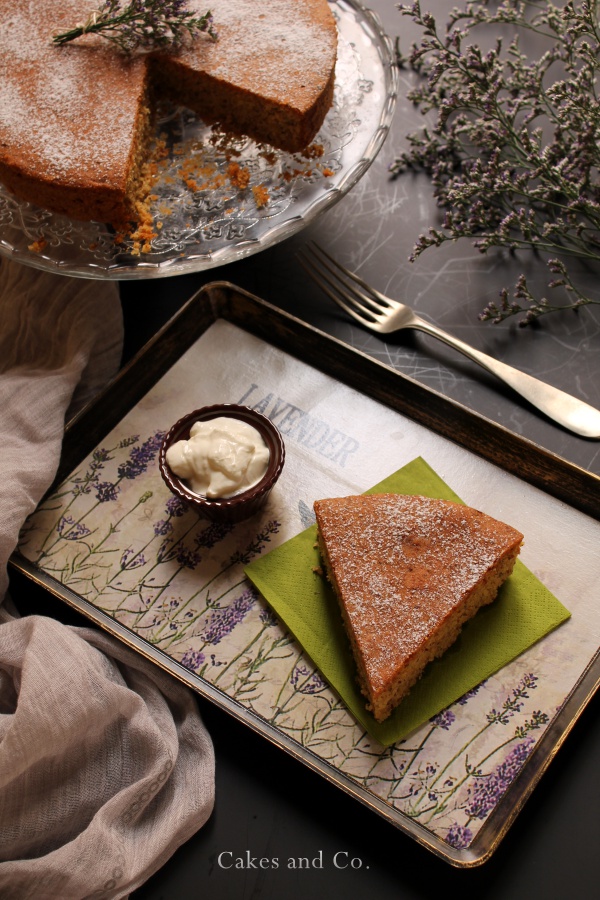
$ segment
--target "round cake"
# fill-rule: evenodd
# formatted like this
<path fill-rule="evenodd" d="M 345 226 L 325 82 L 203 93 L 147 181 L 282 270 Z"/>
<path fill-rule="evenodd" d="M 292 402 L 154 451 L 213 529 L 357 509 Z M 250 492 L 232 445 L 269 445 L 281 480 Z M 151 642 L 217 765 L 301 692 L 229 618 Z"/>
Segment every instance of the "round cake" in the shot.
<path fill-rule="evenodd" d="M 327 0 L 215 0 L 209 4 L 190 0 L 188 8 L 202 14 L 210 8 L 219 37 L 216 43 L 201 35 L 183 49 L 127 56 L 101 37 L 90 35 L 61 47 L 52 43 L 52 37 L 86 20 L 91 12 L 89 0 L 2 0 L 0 7 L 0 180 L 18 197 L 75 219 L 117 223 L 133 216 L 157 98 L 166 97 L 191 108 L 206 121 L 223 129 L 293 153 L 310 145 L 332 103 L 338 32 Z"/>

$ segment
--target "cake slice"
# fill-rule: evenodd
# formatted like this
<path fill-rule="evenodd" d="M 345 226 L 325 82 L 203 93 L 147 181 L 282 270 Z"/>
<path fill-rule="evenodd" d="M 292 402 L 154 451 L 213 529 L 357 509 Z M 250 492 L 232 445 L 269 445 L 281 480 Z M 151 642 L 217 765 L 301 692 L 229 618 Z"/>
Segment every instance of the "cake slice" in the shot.
<path fill-rule="evenodd" d="M 513 528 L 467 506 L 443 500 L 392 494 L 376 494 L 317 500 L 314 505 L 318 528 L 318 543 L 327 576 L 338 599 L 358 670 L 358 682 L 376 721 L 384 721 L 415 684 L 429 662 L 443 654 L 457 638 L 463 624 L 483 606 L 494 600 L 502 583 L 511 575 L 524 536 Z"/>

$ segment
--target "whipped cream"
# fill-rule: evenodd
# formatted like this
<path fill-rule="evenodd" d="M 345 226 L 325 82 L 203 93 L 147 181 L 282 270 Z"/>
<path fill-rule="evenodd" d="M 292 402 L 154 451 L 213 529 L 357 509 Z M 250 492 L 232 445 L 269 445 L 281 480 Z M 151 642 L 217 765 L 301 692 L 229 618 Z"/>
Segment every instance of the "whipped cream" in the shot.
<path fill-rule="evenodd" d="M 208 498 L 229 498 L 256 485 L 265 474 L 269 460 L 269 450 L 257 429 L 242 420 L 221 416 L 213 419 L 197 422 L 191 427 L 189 439 L 179 441 L 169 447 L 166 453 L 166 461 L 174 474 L 186 481 L 192 491 Z"/>

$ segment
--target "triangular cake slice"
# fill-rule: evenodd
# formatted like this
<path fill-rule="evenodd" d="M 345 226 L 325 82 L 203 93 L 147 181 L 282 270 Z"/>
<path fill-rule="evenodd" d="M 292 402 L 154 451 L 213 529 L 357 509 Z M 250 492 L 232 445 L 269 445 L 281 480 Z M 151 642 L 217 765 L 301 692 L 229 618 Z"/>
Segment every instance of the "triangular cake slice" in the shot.
<path fill-rule="evenodd" d="M 494 600 L 502 583 L 511 575 L 524 536 L 513 528 L 467 506 L 443 500 L 392 494 L 376 494 L 317 500 L 314 505 L 317 520 L 319 546 L 328 579 L 337 595 L 357 666 L 360 687 L 376 720 L 382 722 L 408 693 L 430 661 L 443 654 L 457 638 L 463 625 L 483 606 Z"/>

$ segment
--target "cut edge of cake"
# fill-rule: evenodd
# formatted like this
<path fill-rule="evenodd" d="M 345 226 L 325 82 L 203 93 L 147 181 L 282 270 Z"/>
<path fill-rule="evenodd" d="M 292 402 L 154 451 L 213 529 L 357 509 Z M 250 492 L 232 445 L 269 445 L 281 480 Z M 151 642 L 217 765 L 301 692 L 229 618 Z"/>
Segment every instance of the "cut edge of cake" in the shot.
<path fill-rule="evenodd" d="M 498 550 L 494 560 L 457 600 L 441 613 L 436 624 L 394 669 L 394 677 L 380 677 L 376 660 L 369 658 L 368 647 L 361 637 L 360 624 L 350 596 L 347 581 L 339 571 L 339 561 L 335 559 L 335 536 L 331 535 L 326 522 L 327 509 L 346 502 L 374 504 L 378 502 L 374 498 L 402 497 L 406 495 L 362 495 L 350 498 L 335 498 L 315 501 L 314 507 L 317 520 L 317 540 L 326 576 L 337 599 L 356 665 L 358 682 L 362 693 L 367 701 L 367 708 L 378 722 L 384 721 L 407 695 L 418 681 L 429 663 L 440 657 L 455 643 L 464 625 L 482 608 L 495 600 L 501 587 L 512 573 L 522 545 L 523 535 L 512 527 L 476 510 L 448 501 L 417 497 L 408 499 L 435 505 L 443 504 L 446 509 L 455 507 L 463 513 L 474 514 L 479 523 L 484 522 L 502 534 L 502 548 Z M 351 523 L 347 522 L 343 540 L 347 543 Z M 361 609 L 365 608 L 364 596 L 361 601 Z"/>

